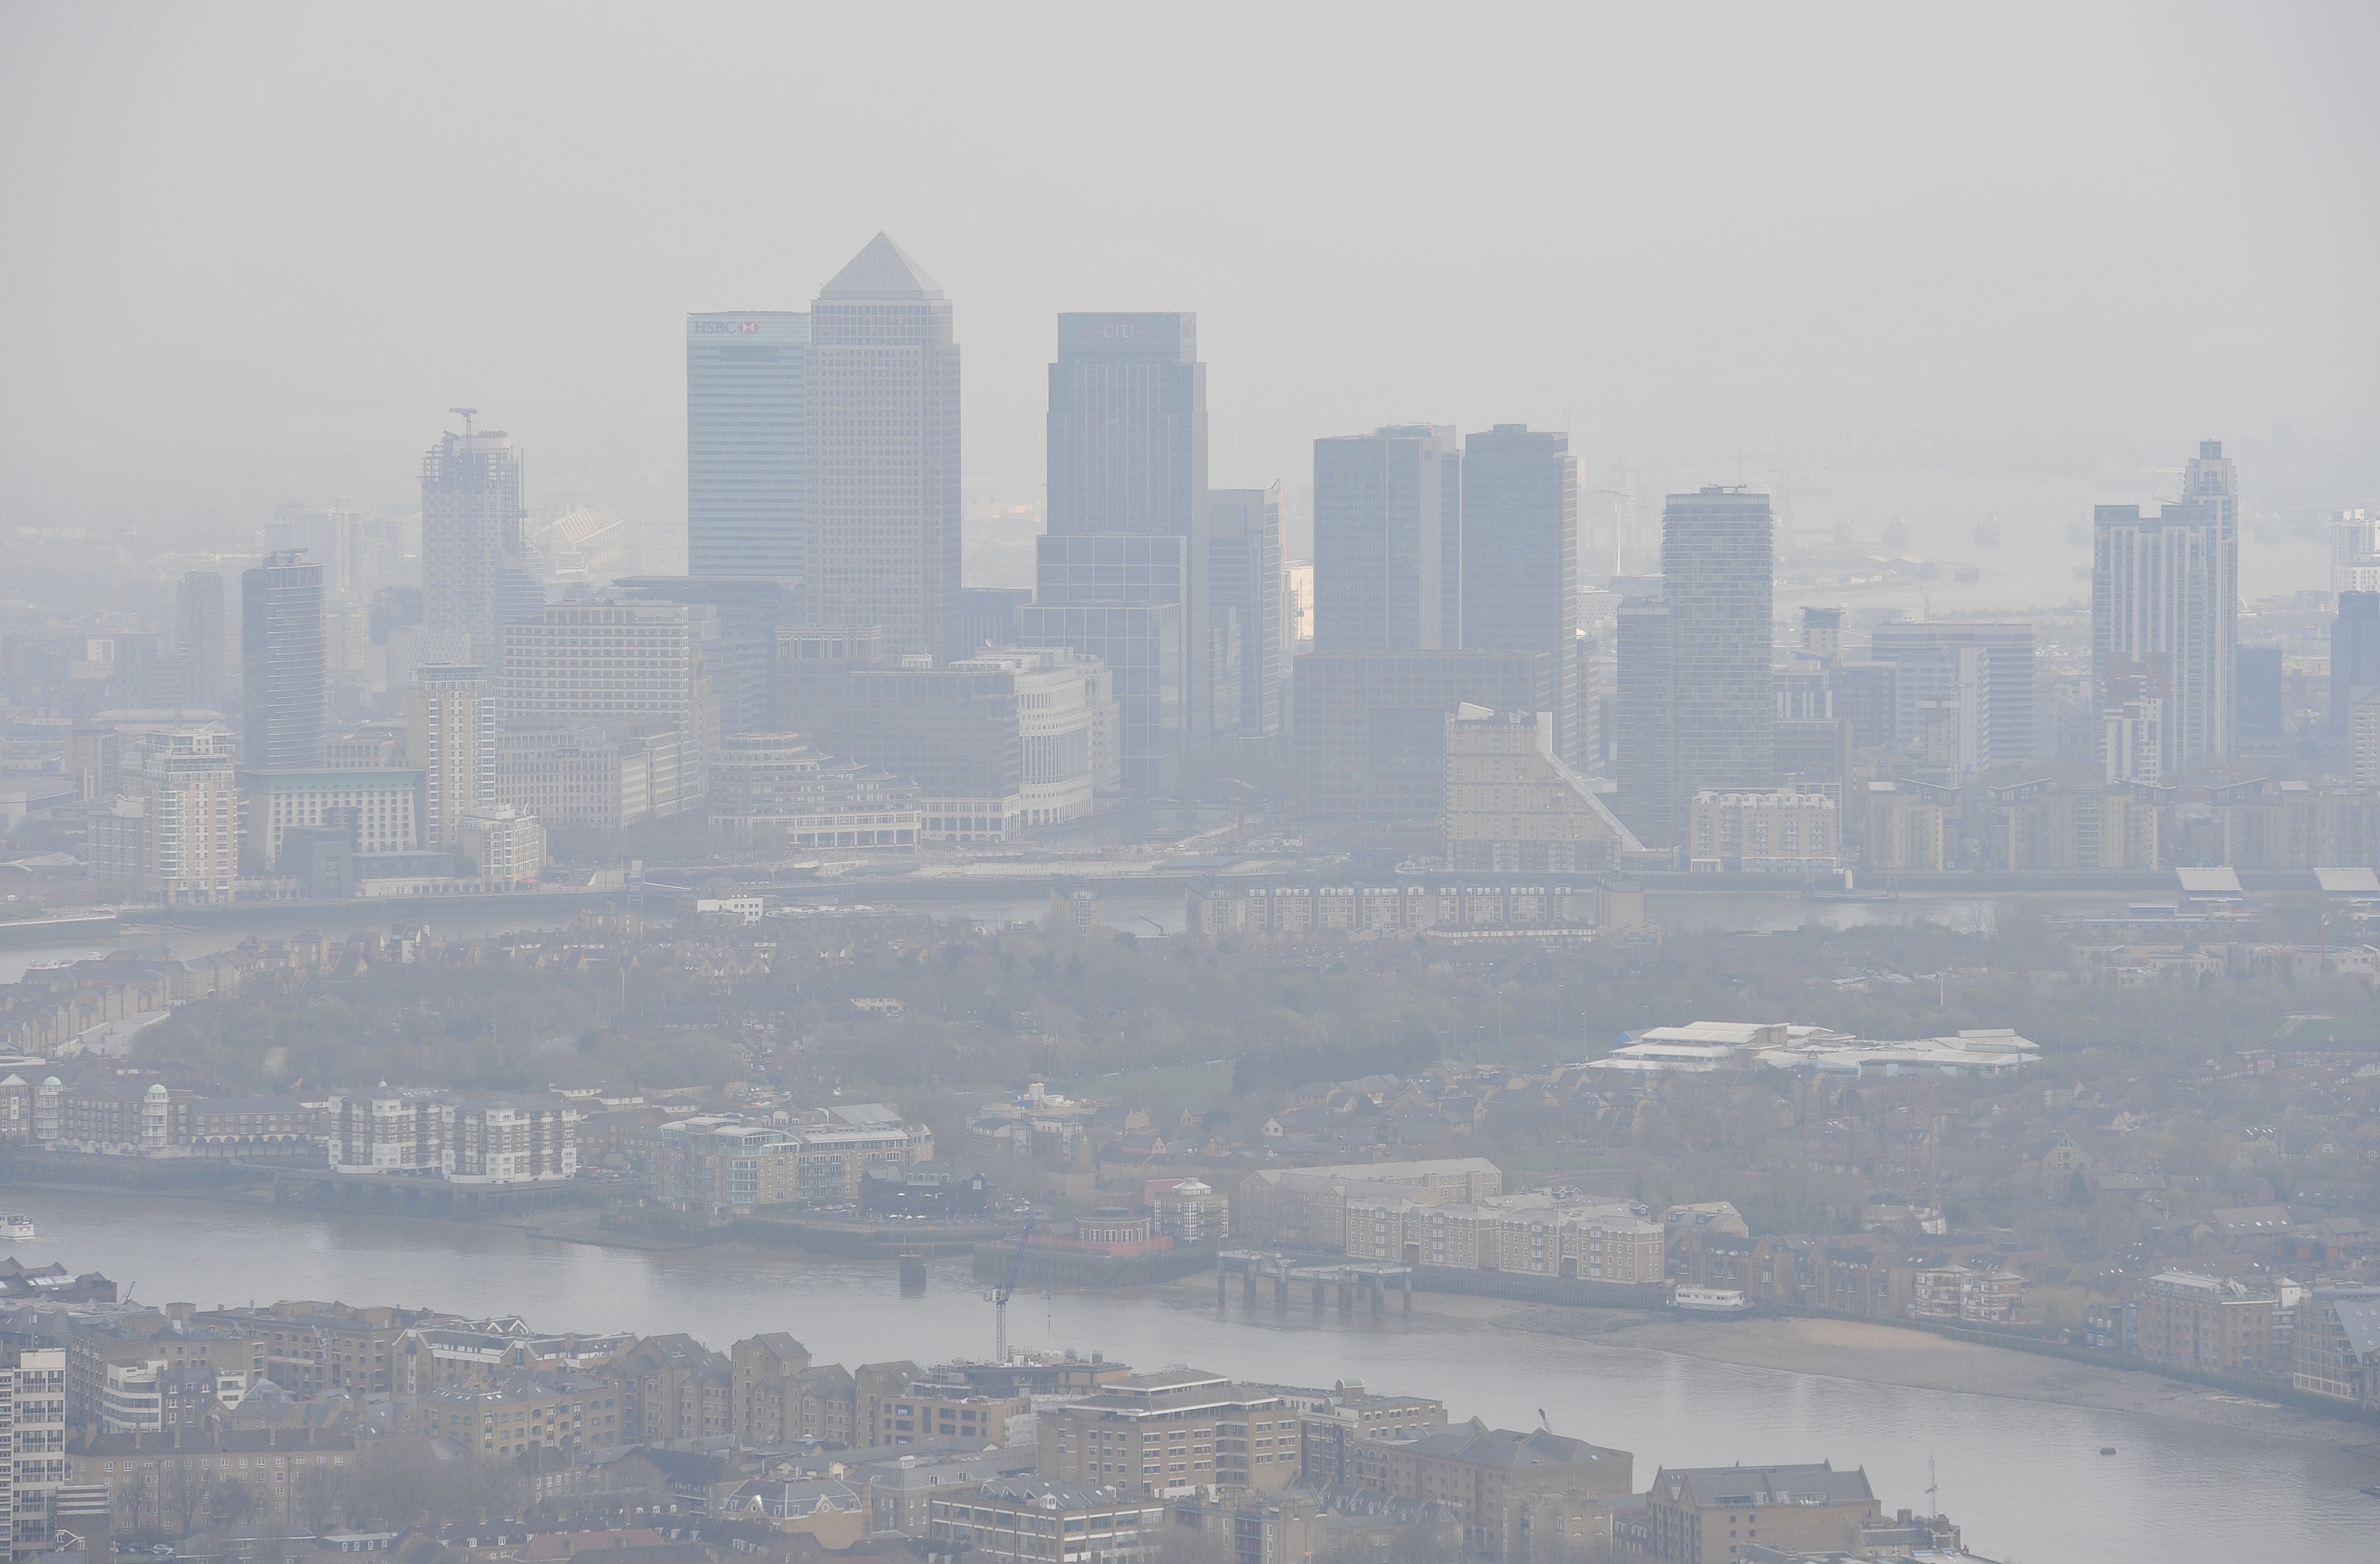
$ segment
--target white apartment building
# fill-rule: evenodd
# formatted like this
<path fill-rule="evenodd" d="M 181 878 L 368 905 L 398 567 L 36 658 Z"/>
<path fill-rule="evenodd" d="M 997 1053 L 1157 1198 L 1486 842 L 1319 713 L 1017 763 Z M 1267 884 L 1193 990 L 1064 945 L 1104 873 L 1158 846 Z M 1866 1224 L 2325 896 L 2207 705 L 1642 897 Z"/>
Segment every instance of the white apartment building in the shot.
<path fill-rule="evenodd" d="M 104 884 L 152 903 L 191 904 L 229 902 L 237 876 L 239 830 L 236 745 L 228 730 L 216 723 L 141 736 L 139 752 L 123 760 L 118 796 L 110 809 L 91 816 L 88 841 L 93 875 Z"/>
<path fill-rule="evenodd" d="M 987 647 L 965 661 L 951 665 L 953 669 L 1005 672 L 1014 675 L 1024 759 L 1021 794 L 1002 809 L 1025 827 L 1056 824 L 1088 817 L 1094 812 L 1102 763 L 1115 767 L 1112 676 L 1103 663 L 1061 648 L 1033 649 Z M 937 812 L 930 799 L 924 806 L 929 817 Z M 1111 754 L 1101 755 L 1103 738 Z"/>
<path fill-rule="evenodd" d="M 577 1171 L 576 1132 L 579 1113 L 558 1100 L 469 1099 L 442 1101 L 437 1108 L 441 1132 L 440 1173 L 450 1182 L 487 1184 L 565 1181 Z"/>

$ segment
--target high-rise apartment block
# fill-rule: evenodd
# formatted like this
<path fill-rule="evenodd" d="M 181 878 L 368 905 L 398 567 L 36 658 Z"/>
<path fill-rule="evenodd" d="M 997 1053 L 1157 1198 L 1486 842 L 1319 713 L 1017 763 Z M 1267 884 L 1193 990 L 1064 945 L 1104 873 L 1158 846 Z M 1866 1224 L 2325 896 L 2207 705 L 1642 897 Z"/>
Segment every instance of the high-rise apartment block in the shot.
<path fill-rule="evenodd" d="M 1553 739 L 1556 754 L 1571 766 L 1590 766 L 1596 758 L 1588 689 L 1592 649 L 1579 624 L 1577 470 L 1566 434 L 1507 423 L 1466 437 L 1462 477 L 1462 645 L 1468 650 L 1534 650 L 1548 655 L 1553 671 Z"/>
<path fill-rule="evenodd" d="M 1772 784 L 1775 768 L 1775 697 L 1771 662 L 1774 552 L 1773 521 L 1767 495 L 1710 486 L 1695 493 L 1670 495 L 1664 514 L 1661 597 L 1623 600 L 1619 618 L 1619 754 L 1621 815 L 1649 846 L 1671 846 L 1684 840 L 1688 802 L 1702 790 L 1762 790 Z"/>
<path fill-rule="evenodd" d="M 1282 731 L 1291 652 L 1290 606 L 1286 599 L 1279 482 L 1267 488 L 1212 490 L 1208 495 L 1208 620 L 1213 635 L 1231 637 L 1236 648 L 1237 680 L 1217 691 L 1214 727 L 1245 737 L 1269 737 Z"/>
<path fill-rule="evenodd" d="M 225 660 L 228 644 L 224 576 L 216 572 L 187 571 L 176 588 L 176 648 L 187 670 L 186 691 L 190 708 L 213 708 L 227 693 Z"/>
<path fill-rule="evenodd" d="M 887 236 L 879 233 L 820 292 L 813 306 L 807 385 L 809 457 L 805 585 L 810 622 L 823 625 L 881 625 L 895 654 L 959 655 L 961 567 L 960 352 L 953 334 L 952 305 L 940 289 Z"/>
<path fill-rule="evenodd" d="M 328 715 L 328 690 L 323 636 L 323 568 L 296 552 L 268 554 L 258 567 L 243 572 L 242 661 L 244 686 L 245 764 L 255 770 L 310 768 L 321 763 Z"/>
<path fill-rule="evenodd" d="M 809 452 L 807 405 L 810 319 L 807 313 L 778 311 L 690 314 L 687 318 L 687 571 L 695 576 L 758 576 L 795 583 L 804 575 Z"/>
<path fill-rule="evenodd" d="M 510 620 L 533 615 L 542 605 L 542 589 L 528 544 L 521 457 L 504 430 L 475 431 L 471 410 L 464 410 L 466 432 L 446 434 L 425 455 L 422 476 L 422 577 L 426 660 L 500 668 L 503 627 Z"/>
<path fill-rule="evenodd" d="M 1622 855 L 1640 851 L 1639 843 L 1579 773 L 1554 755 L 1550 712 L 1497 712 L 1467 704 L 1445 720 L 1447 801 L 1443 828 L 1443 862 L 1449 870 L 1465 873 L 1575 873 L 1616 868 Z"/>
<path fill-rule="evenodd" d="M 405 699 L 404 763 L 421 776 L 421 844 L 434 851 L 455 851 L 462 818 L 496 804 L 497 723 L 495 697 L 483 670 L 471 664 L 430 664 L 419 669 Z"/>
<path fill-rule="evenodd" d="M 92 812 L 87 826 L 93 878 L 152 904 L 183 905 L 229 903 L 237 873 L 238 813 L 237 758 L 229 733 L 217 724 L 139 735 L 137 750 L 121 761 L 118 796 L 108 809 Z"/>
<path fill-rule="evenodd" d="M 0 1345 L 0 1519 L 6 1525 L 5 1555 L 18 1560 L 34 1559 L 52 1549 L 58 1495 L 66 1481 L 68 1419 L 67 1407 L 67 1348 Z"/>
<path fill-rule="evenodd" d="M 1102 660 L 1113 673 L 1123 723 L 1123 781 L 1127 788 L 1155 792 L 1171 787 L 1183 756 L 1209 736 L 1217 675 L 1208 620 L 1208 509 L 1205 366 L 1197 360 L 1194 313 L 1061 314 L 1057 359 L 1050 367 L 1047 425 L 1048 530 L 1037 544 L 1036 601 L 1014 611 L 1016 639 L 1026 646 L 1062 647 Z"/>
<path fill-rule="evenodd" d="M 1321 652 L 1369 652 L 1459 649 L 1460 633 L 1447 628 L 1449 471 L 1452 471 L 1456 544 L 1454 575 L 1460 578 L 1461 452 L 1451 426 L 1387 426 L 1369 434 L 1318 439 L 1314 450 L 1314 645 Z M 1460 617 L 1460 591 L 1451 598 Z"/>
<path fill-rule="evenodd" d="M 2216 442 L 2204 442 L 2184 472 L 2184 498 L 2149 515 L 2134 504 L 2095 507 L 2093 614 L 2095 697 L 2103 711 L 2119 700 L 2117 691 L 2137 679 L 2145 681 L 2149 696 L 2161 701 L 2160 742 L 2163 773 L 2173 779 L 2235 752 L 2238 585 L 2238 485 L 2235 468 Z"/>

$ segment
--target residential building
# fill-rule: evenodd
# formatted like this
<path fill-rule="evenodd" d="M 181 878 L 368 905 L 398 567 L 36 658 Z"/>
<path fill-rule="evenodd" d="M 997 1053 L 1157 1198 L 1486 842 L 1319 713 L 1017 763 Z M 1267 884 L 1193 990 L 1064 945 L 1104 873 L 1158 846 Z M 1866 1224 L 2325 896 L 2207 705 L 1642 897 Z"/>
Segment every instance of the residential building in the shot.
<path fill-rule="evenodd" d="M 2143 671 L 2164 703 L 2160 731 L 2161 765 L 2166 777 L 2178 777 L 2235 752 L 2238 585 L 2238 494 L 2236 472 L 2217 442 L 2204 442 L 2184 474 L 2184 498 L 2151 515 L 2133 504 L 2095 507 L 2093 593 L 2094 671 L 2102 711 L 2124 698 L 2115 687 L 2131 668 Z"/>
<path fill-rule="evenodd" d="M 500 669 L 504 666 L 503 626 L 512 619 L 536 613 L 544 599 L 527 539 L 521 458 L 503 430 L 476 431 L 473 409 L 458 409 L 467 426 L 462 435 L 447 432 L 425 455 L 422 471 L 421 569 L 425 661 Z"/>
<path fill-rule="evenodd" d="M 1690 806 L 1689 843 L 1692 867 L 1730 871 L 1829 872 L 1841 865 L 1843 851 L 1839 811 L 1835 800 L 1822 792 L 1791 790 L 1743 792 L 1706 789 L 1695 794 Z"/>
<path fill-rule="evenodd" d="M 1384 427 L 1369 434 L 1318 439 L 1314 446 L 1314 649 L 1330 654 L 1453 650 L 1462 647 L 1459 626 L 1451 636 L 1445 622 L 1450 604 L 1460 617 L 1462 455 L 1453 427 L 1419 424 Z M 1453 505 L 1453 549 L 1448 549 L 1450 495 Z M 1457 587 L 1449 591 L 1450 560 Z"/>
<path fill-rule="evenodd" d="M 242 573 L 243 760 L 252 770 L 302 769 L 320 765 L 328 717 L 328 688 L 324 649 L 322 567 L 295 552 L 268 554 L 259 566 Z"/>
<path fill-rule="evenodd" d="M 1413 1439 L 1446 1427 L 1448 1418 L 1443 1402 L 1431 1398 L 1371 1393 L 1361 1381 L 1341 1381 L 1327 1394 L 1299 1398 L 1300 1476 L 1305 1485 L 1358 1485 L 1364 1473 L 1363 1441 Z"/>
<path fill-rule="evenodd" d="M 121 794 L 108 808 L 89 816 L 87 832 L 92 874 L 102 883 L 152 904 L 182 905 L 229 903 L 237 877 L 239 794 L 230 734 L 219 725 L 145 735 L 136 754 L 121 763 Z"/>
<path fill-rule="evenodd" d="M 804 576 L 809 441 L 807 398 L 811 321 L 806 313 L 786 311 L 689 313 L 686 320 L 687 567 L 693 576 L 762 577 L 795 584 Z"/>
<path fill-rule="evenodd" d="M 1815 1464 L 1659 1469 L 1647 1490 L 1647 1553 L 1656 1559 L 1682 1564 L 1730 1564 L 1755 1546 L 1791 1552 L 1864 1554 L 1859 1533 L 1883 1517 L 1864 1469 L 1838 1470 L 1824 1461 Z"/>
<path fill-rule="evenodd" d="M 225 1489 L 243 1488 L 250 1522 L 293 1534 L 310 1534 L 310 1511 L 326 1508 L 327 1497 L 347 1485 L 359 1466 L 357 1442 L 350 1433 L 318 1428 L 302 1440 L 285 1438 L 278 1428 L 225 1428 L 190 1438 L 175 1430 L 149 1434 L 110 1433 L 80 1439 L 66 1449 L 62 1463 L 66 1484 L 105 1490 L 115 1530 L 134 1534 L 181 1533 L 212 1510 L 226 1509 Z"/>
<path fill-rule="evenodd" d="M 952 1553 L 980 1556 L 994 1564 L 1067 1564 L 1095 1558 L 1105 1564 L 1148 1564 L 1161 1555 L 1167 1512 L 1163 1507 L 1146 1505 L 1123 1485 L 1096 1485 L 1019 1477 L 992 1479 L 976 1489 L 929 1500 L 929 1542 Z"/>
<path fill-rule="evenodd" d="M 1489 1428 L 1475 1417 L 1466 1424 L 1435 1429 L 1404 1437 L 1367 1438 L 1357 1450 L 1358 1485 L 1414 1503 L 1442 1504 L 1459 1514 L 1466 1553 L 1500 1559 L 1532 1560 L 1572 1540 L 1585 1541 L 1597 1530 L 1608 1539 L 1611 1507 L 1632 1492 L 1633 1454 L 1538 1429 L 1526 1432 Z"/>
<path fill-rule="evenodd" d="M 2248 1292 L 2237 1280 L 2170 1270 L 2151 1278 L 2140 1300 L 2140 1352 L 2144 1361 L 2209 1374 L 2262 1374 L 2275 1367 L 2277 1327 L 2275 1298 Z"/>
<path fill-rule="evenodd" d="M 6 1517 L 10 1558 L 21 1560 L 36 1558 L 51 1546 L 54 1497 L 59 1488 L 74 1479 L 67 1461 L 67 1352 L 61 1348 L 0 1346 L 0 1516 Z"/>
<path fill-rule="evenodd" d="M 1623 601 L 1619 621 L 1619 758 L 1621 783 L 1619 811 L 1649 847 L 1676 846 L 1687 830 L 1690 800 L 1702 790 L 1764 791 L 1773 784 L 1776 710 L 1771 663 L 1774 555 L 1773 519 L 1767 495 L 1716 486 L 1670 497 L 1664 515 L 1660 598 Z"/>
<path fill-rule="evenodd" d="M 1227 638 L 1235 649 L 1237 678 L 1218 684 L 1213 727 L 1246 738 L 1271 737 L 1284 728 L 1292 643 L 1281 511 L 1281 486 L 1276 482 L 1265 489 L 1227 489 L 1208 491 L 1208 619 L 1211 636 Z"/>
<path fill-rule="evenodd" d="M 1462 646 L 1468 650 L 1539 652 L 1547 656 L 1552 675 L 1553 754 L 1582 771 L 1596 766 L 1598 749 L 1588 676 L 1594 648 L 1580 627 L 1577 473 L 1566 434 L 1506 423 L 1466 437 L 1462 477 Z"/>
<path fill-rule="evenodd" d="M 404 754 L 394 763 L 412 768 L 422 777 L 420 844 L 432 851 L 455 851 L 462 817 L 497 803 L 497 742 L 496 702 L 484 670 L 477 665 L 434 663 L 419 665 L 405 696 Z"/>
<path fill-rule="evenodd" d="M 458 821 L 458 854 L 467 878 L 491 890 L 516 890 L 537 884 L 545 862 L 545 834 L 540 820 L 509 805 L 492 805 L 466 815 Z"/>
<path fill-rule="evenodd" d="M 1049 369 L 1047 531 L 1038 542 L 1035 604 L 1016 611 L 1017 638 L 1028 646 L 1062 646 L 1105 662 L 1116 675 L 1125 786 L 1146 792 L 1170 788 L 1182 755 L 1208 737 L 1216 683 L 1208 619 L 1209 542 L 1205 366 L 1196 359 L 1196 316 L 1187 313 L 1065 314 L 1058 318 L 1058 356 Z"/>
<path fill-rule="evenodd" d="M 1279 1394 L 1204 1371 L 1185 1368 L 1132 1376 L 1103 1385 L 1080 1400 L 1051 1406 L 1038 1415 L 1038 1475 L 1065 1484 L 1107 1486 L 1147 1500 L 1206 1486 L 1279 1490 L 1295 1479 L 1297 1463 L 1296 1413 Z"/>
<path fill-rule="evenodd" d="M 1317 651 L 1294 660 L 1292 812 L 1302 824 L 1441 827 L 1447 801 L 1447 717 L 1466 702 L 1493 710 L 1533 713 L 1550 710 L 1554 685 L 1549 658 L 1536 652 L 1442 651 L 1340 653 Z"/>
<path fill-rule="evenodd" d="M 2372 1412 L 2380 1411 L 2380 1288 L 2318 1286 L 2296 1304 L 2290 1337 L 2290 1378 L 2294 1388 Z"/>
<path fill-rule="evenodd" d="M 1497 712 L 1465 703 L 1445 719 L 1446 789 L 1443 858 L 1445 868 L 1459 873 L 1576 873 L 1617 868 L 1623 855 L 1642 852 L 1641 844 L 1579 773 L 1558 756 L 1551 712 Z"/>
<path fill-rule="evenodd" d="M 880 233 L 820 291 L 812 307 L 806 389 L 808 434 L 808 540 L 804 557 L 808 622 L 822 626 L 882 625 L 891 653 L 951 658 L 969 649 L 961 646 L 960 351 L 953 337 L 952 306 L 940 288 L 887 236 Z"/>
<path fill-rule="evenodd" d="M 1938 870 L 1947 867 L 1949 836 L 1948 811 L 1928 794 L 1885 782 L 1870 782 L 1864 798 L 1864 863 L 1870 868 Z"/>
<path fill-rule="evenodd" d="M 568 1181 L 577 1173 L 576 1130 L 579 1112 L 558 1098 L 528 1097 L 514 1099 L 469 1098 L 442 1100 L 437 1104 L 440 1176 L 450 1182 L 491 1185 Z"/>
<path fill-rule="evenodd" d="M 326 1139 L 329 1167 L 358 1171 L 429 1174 L 443 1167 L 443 1122 L 437 1091 L 417 1088 L 382 1088 L 334 1093 L 326 1104 L 331 1127 Z"/>
<path fill-rule="evenodd" d="M 1346 1209 L 1351 1197 L 1370 1194 L 1388 1194 L 1427 1204 L 1483 1202 L 1503 1194 L 1502 1170 L 1485 1158 L 1463 1158 L 1260 1170 L 1243 1180 L 1234 1191 L 1234 1229 L 1246 1242 L 1278 1242 L 1344 1254 L 1349 1228 Z"/>
<path fill-rule="evenodd" d="M 2243 739 L 2280 739 L 2287 732 L 2287 685 L 2282 647 L 2240 647 L 2235 675 L 2239 736 Z"/>
<path fill-rule="evenodd" d="M 536 1450 L 617 1448 L 617 1388 L 599 1378 L 566 1374 L 549 1376 L 514 1369 L 477 1382 L 443 1386 L 421 1394 L 418 1412 L 423 1433 L 481 1460 L 512 1461 Z"/>

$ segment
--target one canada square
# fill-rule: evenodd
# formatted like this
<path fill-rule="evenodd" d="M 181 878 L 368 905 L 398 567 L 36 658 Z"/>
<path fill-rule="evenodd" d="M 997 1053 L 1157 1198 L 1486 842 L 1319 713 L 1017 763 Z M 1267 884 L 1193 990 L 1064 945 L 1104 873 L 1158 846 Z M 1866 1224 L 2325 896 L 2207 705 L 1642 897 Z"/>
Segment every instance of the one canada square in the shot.
<path fill-rule="evenodd" d="M 820 293 L 811 310 L 807 393 L 809 479 L 805 575 L 810 624 L 830 626 L 881 626 L 889 653 L 949 659 L 965 653 L 961 613 L 960 354 L 953 333 L 952 305 L 936 284 L 886 236 L 879 233 Z"/>

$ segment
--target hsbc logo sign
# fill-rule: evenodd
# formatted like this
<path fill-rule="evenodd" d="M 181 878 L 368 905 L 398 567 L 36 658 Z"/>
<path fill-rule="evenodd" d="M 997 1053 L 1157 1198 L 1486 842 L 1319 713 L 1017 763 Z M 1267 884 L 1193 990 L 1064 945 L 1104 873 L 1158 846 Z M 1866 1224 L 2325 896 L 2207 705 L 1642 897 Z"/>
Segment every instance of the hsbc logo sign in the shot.
<path fill-rule="evenodd" d="M 761 322 L 757 320 L 698 320 L 688 321 L 689 335 L 757 334 L 761 329 Z"/>

